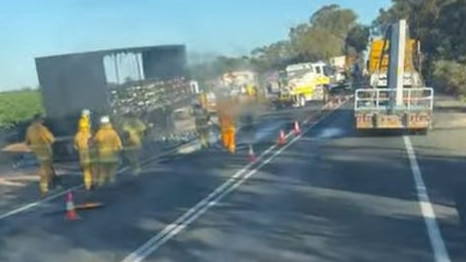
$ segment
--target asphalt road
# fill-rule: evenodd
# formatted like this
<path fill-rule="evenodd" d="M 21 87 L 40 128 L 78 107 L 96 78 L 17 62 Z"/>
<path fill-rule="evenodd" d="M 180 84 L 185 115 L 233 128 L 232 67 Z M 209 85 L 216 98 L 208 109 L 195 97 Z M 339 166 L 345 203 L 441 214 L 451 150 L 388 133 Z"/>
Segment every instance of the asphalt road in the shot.
<path fill-rule="evenodd" d="M 266 149 L 275 143 L 277 129 L 284 127 L 290 130 L 290 120 L 308 118 L 315 110 L 293 110 L 272 113 L 261 122 L 259 141 L 254 148 L 258 157 L 263 151 L 268 152 L 245 171 L 247 149 L 243 147 L 233 156 L 215 149 L 160 159 L 148 165 L 141 177 L 122 176 L 117 184 L 89 195 L 79 191 L 75 195 L 77 204 L 87 200 L 104 202 L 106 206 L 99 209 L 80 212 L 81 221 L 65 222 L 62 213 L 57 213 L 64 205 L 62 197 L 26 212 L 0 219 L 0 261 L 12 262 L 59 261 L 122 261 L 130 254 L 145 261 L 420 261 L 466 261 L 465 232 L 461 220 L 466 199 L 465 182 L 461 173 L 466 164 L 460 153 L 452 154 L 454 145 L 453 130 L 436 130 L 426 137 L 380 136 L 359 136 L 352 129 L 350 104 L 325 118 L 287 148 Z M 430 199 L 423 198 L 423 188 L 415 178 L 415 174 L 420 175 Z M 410 144 L 414 150 L 417 165 L 413 164 L 413 155 L 408 153 Z M 445 137 L 453 140 L 451 148 L 444 146 Z M 429 206 L 433 207 L 434 214 L 427 212 Z M 190 213 L 175 223 L 186 212 Z M 423 201 L 421 210 L 419 196 Z M 433 230 L 437 224 L 440 231 Z"/>
<path fill-rule="evenodd" d="M 11 192 L 3 198 L 0 207 L 0 261 L 63 261 L 69 259 L 73 261 L 114 261 L 125 256 L 133 248 L 151 234 L 151 230 L 138 229 L 133 227 L 140 219 L 149 218 L 154 212 L 161 215 L 161 219 L 165 218 L 168 223 L 196 201 L 215 188 L 237 170 L 247 164 L 246 147 L 245 143 L 251 142 L 251 135 L 241 129 L 238 134 L 239 150 L 235 157 L 215 148 L 207 151 L 163 157 L 149 163 L 140 177 L 134 178 L 124 172 L 116 185 L 89 194 L 81 190 L 75 191 L 76 204 L 91 201 L 103 202 L 106 206 L 98 210 L 87 211 L 81 214 L 82 220 L 75 224 L 65 222 L 63 218 L 64 196 L 37 202 L 36 184 L 32 183 L 23 188 Z M 257 155 L 267 147 L 275 143 L 276 136 L 280 128 L 290 129 L 291 121 L 297 118 L 305 118 L 315 113 L 322 105 L 316 105 L 303 110 L 288 110 L 266 114 L 257 122 L 254 149 Z M 80 176 L 70 175 L 64 177 L 64 188 L 77 187 L 81 182 Z M 127 234 L 134 235 L 134 239 L 126 239 Z M 52 197 L 59 192 L 51 192 Z M 125 247 L 125 242 L 130 245 Z"/>

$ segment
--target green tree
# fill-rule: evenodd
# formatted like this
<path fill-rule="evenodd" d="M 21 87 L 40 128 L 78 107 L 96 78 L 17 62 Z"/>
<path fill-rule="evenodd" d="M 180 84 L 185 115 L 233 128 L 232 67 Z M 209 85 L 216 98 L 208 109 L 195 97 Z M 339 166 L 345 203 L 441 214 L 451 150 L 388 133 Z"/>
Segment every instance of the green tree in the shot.
<path fill-rule="evenodd" d="M 345 54 L 349 47 L 359 52 L 363 51 L 367 45 L 368 28 L 357 23 L 357 15 L 350 9 L 344 9 L 337 5 L 327 5 L 318 10 L 305 22 L 291 28 L 288 34 L 288 38 L 271 44 L 256 48 L 250 52 L 250 56 L 246 57 L 230 57 L 220 56 L 212 62 L 208 64 L 197 65 L 192 68 L 193 75 L 197 75 L 202 78 L 200 75 L 218 75 L 230 71 L 241 69 L 253 69 L 259 72 L 263 72 L 280 69 L 290 63 L 305 62 L 319 60 L 325 60 L 331 57 Z"/>
<path fill-rule="evenodd" d="M 366 50 L 368 45 L 370 34 L 370 29 L 368 26 L 360 25 L 362 24 L 358 24 L 353 27 L 349 31 L 345 40 L 345 43 L 348 48 L 352 48 L 358 54 L 359 54 Z"/>
<path fill-rule="evenodd" d="M 466 62 L 466 28 L 464 18 L 466 15 L 466 0 L 393 0 L 391 7 L 385 10 L 380 10 L 379 15 L 372 24 L 375 31 L 381 32 L 391 23 L 395 22 L 401 18 L 406 19 L 409 26 L 411 37 L 418 39 L 421 43 L 421 50 L 424 56 L 423 63 L 423 75 L 437 84 L 439 88 L 458 93 L 464 93 L 463 88 L 458 87 L 463 83 L 464 77 L 462 71 Z M 458 85 L 454 88 L 452 85 Z"/>
<path fill-rule="evenodd" d="M 344 53 L 346 40 L 351 29 L 356 26 L 357 16 L 351 9 L 343 9 L 337 5 L 329 5 L 323 7 L 314 13 L 310 18 L 308 23 L 304 23 L 290 29 L 289 34 L 290 41 L 295 54 L 314 59 L 326 59 L 332 56 L 340 55 Z"/>

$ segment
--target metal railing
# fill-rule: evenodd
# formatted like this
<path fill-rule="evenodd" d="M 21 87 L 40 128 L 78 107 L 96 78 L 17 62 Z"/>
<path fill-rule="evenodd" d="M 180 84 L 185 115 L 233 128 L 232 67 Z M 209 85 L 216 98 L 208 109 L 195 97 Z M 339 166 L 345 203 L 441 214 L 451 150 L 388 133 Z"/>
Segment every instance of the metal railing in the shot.
<path fill-rule="evenodd" d="M 396 97 L 396 90 L 388 88 L 379 88 L 357 89 L 355 93 L 354 108 L 355 111 L 367 111 L 376 110 L 374 111 L 395 110 L 397 111 L 402 110 L 408 111 L 417 110 L 426 110 L 433 111 L 433 102 L 434 92 L 433 88 L 423 87 L 425 88 L 407 88 L 403 89 L 403 101 L 402 105 L 396 105 L 395 101 Z"/>

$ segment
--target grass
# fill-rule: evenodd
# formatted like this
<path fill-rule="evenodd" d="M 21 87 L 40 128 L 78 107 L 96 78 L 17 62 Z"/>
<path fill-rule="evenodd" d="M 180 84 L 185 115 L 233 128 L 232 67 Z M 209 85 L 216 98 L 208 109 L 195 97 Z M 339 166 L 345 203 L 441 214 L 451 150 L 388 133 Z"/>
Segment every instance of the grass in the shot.
<path fill-rule="evenodd" d="M 39 90 L 19 90 L 15 91 L 0 92 L 0 129 L 5 129 L 13 127 L 18 123 L 30 119 L 35 114 L 43 111 L 42 102 L 42 98 Z"/>

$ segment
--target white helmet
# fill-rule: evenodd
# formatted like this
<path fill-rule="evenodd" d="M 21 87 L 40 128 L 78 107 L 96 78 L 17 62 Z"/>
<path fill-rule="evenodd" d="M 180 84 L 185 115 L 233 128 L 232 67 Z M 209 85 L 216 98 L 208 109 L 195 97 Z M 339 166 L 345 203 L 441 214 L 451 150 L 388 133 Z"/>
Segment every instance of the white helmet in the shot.
<path fill-rule="evenodd" d="M 90 114 L 90 110 L 86 109 L 82 110 L 82 115 L 85 116 L 89 116 Z"/>
<path fill-rule="evenodd" d="M 107 116 L 103 116 L 102 118 L 101 116 L 100 123 L 102 124 L 106 124 L 110 123 L 110 118 Z"/>

